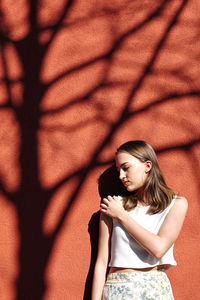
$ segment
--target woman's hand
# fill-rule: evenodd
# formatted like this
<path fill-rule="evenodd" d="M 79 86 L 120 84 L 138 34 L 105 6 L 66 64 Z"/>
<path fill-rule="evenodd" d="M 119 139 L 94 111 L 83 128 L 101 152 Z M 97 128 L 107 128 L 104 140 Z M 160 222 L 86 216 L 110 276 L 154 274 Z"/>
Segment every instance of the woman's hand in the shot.
<path fill-rule="evenodd" d="M 105 214 L 114 219 L 118 219 L 125 211 L 123 207 L 121 202 L 118 197 L 114 196 L 108 196 L 107 198 L 103 198 L 103 202 L 100 206 L 100 211 Z"/>

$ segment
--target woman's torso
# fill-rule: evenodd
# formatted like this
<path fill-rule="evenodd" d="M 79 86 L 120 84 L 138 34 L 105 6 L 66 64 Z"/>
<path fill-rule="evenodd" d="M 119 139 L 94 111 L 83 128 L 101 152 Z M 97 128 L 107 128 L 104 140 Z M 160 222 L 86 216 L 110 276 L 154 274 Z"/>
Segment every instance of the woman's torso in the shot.
<path fill-rule="evenodd" d="M 113 226 L 113 230 L 111 242 L 111 258 L 109 266 L 110 266 L 110 272 L 131 272 L 156 270 L 160 269 L 164 270 L 176 264 L 176 263 L 173 257 L 173 246 L 169 249 L 167 254 L 160 259 L 162 260 L 157 260 L 151 255 L 134 240 L 123 228 L 120 223 L 114 220 Z M 159 229 L 163 222 L 165 217 L 174 203 L 175 199 L 174 198 L 172 202 L 167 209 L 160 214 L 155 215 L 151 216 L 147 214 L 148 207 L 143 207 L 139 204 L 133 211 L 129 213 L 138 223 L 148 230 L 156 234 L 158 233 Z"/>

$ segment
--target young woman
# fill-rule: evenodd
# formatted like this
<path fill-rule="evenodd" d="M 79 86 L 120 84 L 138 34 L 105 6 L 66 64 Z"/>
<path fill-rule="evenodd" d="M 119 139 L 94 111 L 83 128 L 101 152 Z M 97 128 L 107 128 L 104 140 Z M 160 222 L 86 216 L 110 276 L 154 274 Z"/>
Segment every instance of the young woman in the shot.
<path fill-rule="evenodd" d="M 166 184 L 160 170 L 155 152 L 149 144 L 143 141 L 130 141 L 120 146 L 117 150 L 115 160 L 120 179 L 127 191 L 126 195 L 110 196 L 104 198 L 100 206 L 101 211 L 98 254 L 94 272 L 93 286 L 92 291 L 92 300 L 124 300 L 128 299 L 133 300 L 145 299 L 152 300 L 174 300 L 170 283 L 165 271 L 168 268 L 176 265 L 173 255 L 173 249 L 174 243 L 180 232 L 187 210 L 187 199 L 176 195 Z M 107 271 L 108 265 L 110 269 L 107 277 Z"/>

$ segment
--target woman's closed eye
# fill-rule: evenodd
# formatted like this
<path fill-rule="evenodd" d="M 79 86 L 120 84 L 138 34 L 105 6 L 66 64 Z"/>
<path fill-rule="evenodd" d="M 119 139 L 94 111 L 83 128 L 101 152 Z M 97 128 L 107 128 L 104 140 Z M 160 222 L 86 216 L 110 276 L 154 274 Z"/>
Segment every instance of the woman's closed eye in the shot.
<path fill-rule="evenodd" d="M 130 167 L 125 167 L 124 166 L 123 171 L 127 171 L 129 168 Z"/>

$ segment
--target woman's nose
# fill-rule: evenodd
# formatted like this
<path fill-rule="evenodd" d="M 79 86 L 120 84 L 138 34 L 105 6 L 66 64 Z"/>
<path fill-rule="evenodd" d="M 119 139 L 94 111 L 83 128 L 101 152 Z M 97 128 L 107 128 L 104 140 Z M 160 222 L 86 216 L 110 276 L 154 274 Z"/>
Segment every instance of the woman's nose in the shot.
<path fill-rule="evenodd" d="M 121 181 L 125 176 L 125 174 L 123 170 L 120 170 L 119 173 L 119 177 Z"/>

